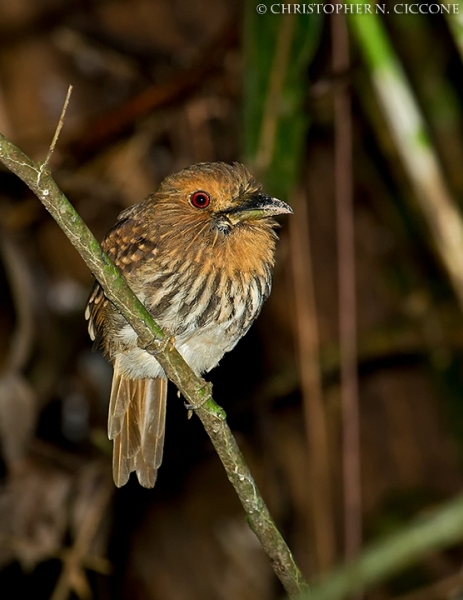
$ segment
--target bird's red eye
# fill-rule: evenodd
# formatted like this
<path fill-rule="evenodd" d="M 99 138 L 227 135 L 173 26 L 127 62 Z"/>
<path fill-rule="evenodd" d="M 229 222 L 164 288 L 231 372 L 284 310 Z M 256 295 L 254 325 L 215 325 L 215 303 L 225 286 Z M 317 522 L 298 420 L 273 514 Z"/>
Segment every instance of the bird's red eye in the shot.
<path fill-rule="evenodd" d="M 190 199 L 192 205 L 196 208 L 203 209 L 201 208 L 206 208 L 210 203 L 210 198 L 208 194 L 206 192 L 202 191 L 198 191 L 198 192 L 193 193 Z"/>

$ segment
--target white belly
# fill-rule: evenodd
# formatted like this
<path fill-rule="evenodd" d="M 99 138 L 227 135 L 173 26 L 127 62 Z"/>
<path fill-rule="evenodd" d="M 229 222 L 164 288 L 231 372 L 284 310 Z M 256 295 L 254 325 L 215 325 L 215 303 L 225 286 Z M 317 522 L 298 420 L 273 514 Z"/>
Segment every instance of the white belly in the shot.
<path fill-rule="evenodd" d="M 226 327 L 232 323 L 228 322 L 220 325 L 214 323 L 190 333 L 178 336 L 175 340 L 175 346 L 187 363 L 197 375 L 208 371 L 215 367 L 226 352 L 230 351 L 236 344 L 241 335 L 231 337 Z M 137 347 L 117 355 L 118 367 L 126 378 L 136 379 L 165 377 L 165 373 L 156 359 L 143 349 Z M 119 334 L 124 342 L 131 345 L 136 344 L 137 336 L 131 326 L 126 325 Z"/>

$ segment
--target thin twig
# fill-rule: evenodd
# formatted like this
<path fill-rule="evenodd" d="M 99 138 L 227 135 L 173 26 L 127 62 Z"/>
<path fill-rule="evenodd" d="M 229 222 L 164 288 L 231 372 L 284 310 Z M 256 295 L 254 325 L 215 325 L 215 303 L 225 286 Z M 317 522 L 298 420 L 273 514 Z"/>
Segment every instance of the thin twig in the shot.
<path fill-rule="evenodd" d="M 63 554 L 63 569 L 54 590 L 50 600 L 66 600 L 73 589 L 80 598 L 87 598 L 91 597 L 89 585 L 84 570 L 88 565 L 88 552 L 92 543 L 107 507 L 113 493 L 113 489 L 111 483 L 106 479 L 102 479 L 98 490 L 91 502 L 79 529 L 73 546 Z"/>
<path fill-rule="evenodd" d="M 69 85 L 67 93 L 58 123 L 51 143 L 49 149 L 48 153 L 45 160 L 43 164 L 43 169 L 48 168 L 48 165 L 57 143 L 61 130 L 63 126 L 65 117 L 69 103 L 73 87 L 72 85 Z"/>
<path fill-rule="evenodd" d="M 86 570 L 90 570 L 96 573 L 107 576 L 111 574 L 113 570 L 113 566 L 109 559 L 91 554 L 87 554 L 81 558 L 81 564 Z M 14 551 L 19 547 L 29 547 L 37 543 L 33 539 L 15 534 L 0 532 L 0 547 L 5 547 Z M 41 554 L 43 561 L 56 559 L 60 560 L 64 563 L 68 557 L 69 549 L 57 546 Z"/>
<path fill-rule="evenodd" d="M 293 597 L 307 589 L 307 585 L 289 549 L 277 528 L 255 483 L 251 473 L 225 420 L 225 413 L 212 399 L 210 385 L 203 379 L 195 375 L 172 344 L 167 342 L 169 338 L 155 322 L 150 314 L 130 289 L 122 275 L 108 257 L 83 221 L 56 184 L 50 174 L 0 134 L 0 162 L 21 178 L 38 197 L 68 237 L 104 290 L 106 296 L 118 309 L 138 335 L 139 345 L 155 356 L 169 378 L 178 388 L 189 403 L 197 407 L 196 413 L 202 422 L 223 464 L 229 479 L 236 491 L 247 516 L 248 522 L 268 556 L 275 572 L 289 595 Z"/>

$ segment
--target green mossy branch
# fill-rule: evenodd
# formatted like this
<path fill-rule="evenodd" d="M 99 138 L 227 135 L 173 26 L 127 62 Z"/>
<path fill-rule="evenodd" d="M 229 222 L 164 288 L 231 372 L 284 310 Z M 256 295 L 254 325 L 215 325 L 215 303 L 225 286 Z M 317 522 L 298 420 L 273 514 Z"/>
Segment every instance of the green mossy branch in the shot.
<path fill-rule="evenodd" d="M 224 466 L 227 475 L 235 490 L 246 513 L 248 522 L 269 558 L 274 570 L 290 597 L 294 597 L 307 589 L 307 585 L 254 482 L 252 475 L 225 420 L 225 413 L 214 401 L 211 395 L 211 386 L 203 379 L 195 375 L 175 348 L 171 340 L 155 322 L 150 314 L 130 289 L 122 275 L 102 249 L 98 242 L 52 178 L 46 162 L 36 163 L 0 134 L 0 161 L 26 184 L 41 201 L 72 243 L 103 288 L 105 293 L 137 333 L 140 345 L 155 356 L 168 376 L 192 406 L 197 407 L 195 411 L 202 422 Z"/>

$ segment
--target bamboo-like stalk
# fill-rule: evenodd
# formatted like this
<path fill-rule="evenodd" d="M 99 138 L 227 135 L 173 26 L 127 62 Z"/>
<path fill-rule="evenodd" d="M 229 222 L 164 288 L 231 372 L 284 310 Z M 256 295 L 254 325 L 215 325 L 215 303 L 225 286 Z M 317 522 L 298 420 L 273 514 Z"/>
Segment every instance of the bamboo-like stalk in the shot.
<path fill-rule="evenodd" d="M 453 4 L 458 6 L 458 12 L 451 12 L 445 14 L 447 22 L 452 33 L 454 40 L 463 61 L 463 0 L 459 0 Z"/>
<path fill-rule="evenodd" d="M 307 589 L 307 585 L 290 551 L 273 520 L 234 438 L 225 420 L 225 412 L 213 401 L 210 384 L 193 373 L 161 328 L 157 325 L 150 314 L 134 294 L 119 271 L 111 261 L 73 207 L 52 178 L 46 163 L 36 163 L 0 134 L 0 161 L 21 179 L 38 197 L 70 240 L 103 288 L 106 296 L 118 309 L 138 335 L 139 345 L 154 355 L 170 379 L 194 408 L 204 426 L 223 464 L 228 477 L 236 491 L 246 514 L 248 522 L 268 556 L 276 574 L 291 598 Z"/>
<path fill-rule="evenodd" d="M 406 77 L 391 45 L 378 15 L 372 13 L 360 15 L 348 14 L 348 20 L 357 42 L 368 66 L 375 90 L 406 170 L 414 188 L 417 202 L 432 234 L 434 243 L 443 264 L 446 269 L 460 305 L 463 311 L 463 221 L 450 193 L 436 155 L 428 135 L 425 124 Z"/>
<path fill-rule="evenodd" d="M 302 172 L 305 140 L 309 119 L 303 103 L 307 90 L 306 70 L 317 44 L 320 21 L 316 15 L 306 16 L 288 13 L 276 20 L 271 13 L 271 3 L 267 2 L 267 15 L 257 15 L 255 3 L 248 0 L 246 6 L 244 36 L 244 94 L 243 100 L 245 147 L 246 160 L 270 192 L 278 197 L 292 199 L 298 204 L 294 206 L 297 217 L 290 222 L 291 261 L 293 273 L 295 306 L 294 335 L 298 350 L 300 384 L 303 401 L 304 418 L 308 447 L 308 460 L 311 482 L 309 517 L 314 535 L 313 543 L 317 569 L 323 573 L 333 566 L 336 548 L 330 485 L 330 467 L 318 352 L 317 314 L 313 292 L 313 275 L 310 257 L 307 206 L 303 192 L 296 191 Z"/>
<path fill-rule="evenodd" d="M 350 101 L 350 90 L 345 83 L 337 86 L 334 95 L 335 143 L 335 185 L 338 259 L 338 287 L 341 382 L 341 395 L 343 434 L 344 527 L 345 558 L 353 558 L 360 550 L 362 543 L 362 518 L 360 448 L 360 417 L 358 391 L 357 354 L 356 282 L 352 158 L 352 123 Z M 347 28 L 344 15 L 337 14 L 332 16 L 332 32 L 333 72 L 340 77 L 349 70 L 349 44 Z"/>
<path fill-rule="evenodd" d="M 295 304 L 295 314 L 297 325 L 295 335 L 298 348 L 300 386 L 302 391 L 304 417 L 308 446 L 308 462 L 310 469 L 312 486 L 311 495 L 311 505 L 316 560 L 319 573 L 325 573 L 333 567 L 336 555 L 336 543 L 333 513 L 328 439 L 320 369 L 319 350 L 319 336 L 309 232 L 309 218 L 306 196 L 301 189 L 292 194 L 291 203 L 297 218 L 290 221 L 290 242 Z"/>
<path fill-rule="evenodd" d="M 421 518 L 399 532 L 368 547 L 358 558 L 330 573 L 319 585 L 312 587 L 311 594 L 302 594 L 299 600 L 341 600 L 361 591 L 371 585 L 385 580 L 413 562 L 418 560 L 431 551 L 439 550 L 460 542 L 463 537 L 463 496 L 460 495 L 441 507 L 432 515 L 425 519 Z"/>
<path fill-rule="evenodd" d="M 277 141 L 277 130 L 280 117 L 280 105 L 291 54 L 291 47 L 293 42 L 296 20 L 294 15 L 288 15 L 281 23 L 276 39 L 276 46 L 269 78 L 268 89 L 265 99 L 262 116 L 262 121 L 258 147 L 254 161 L 254 168 L 259 179 L 263 178 L 271 165 Z"/>

